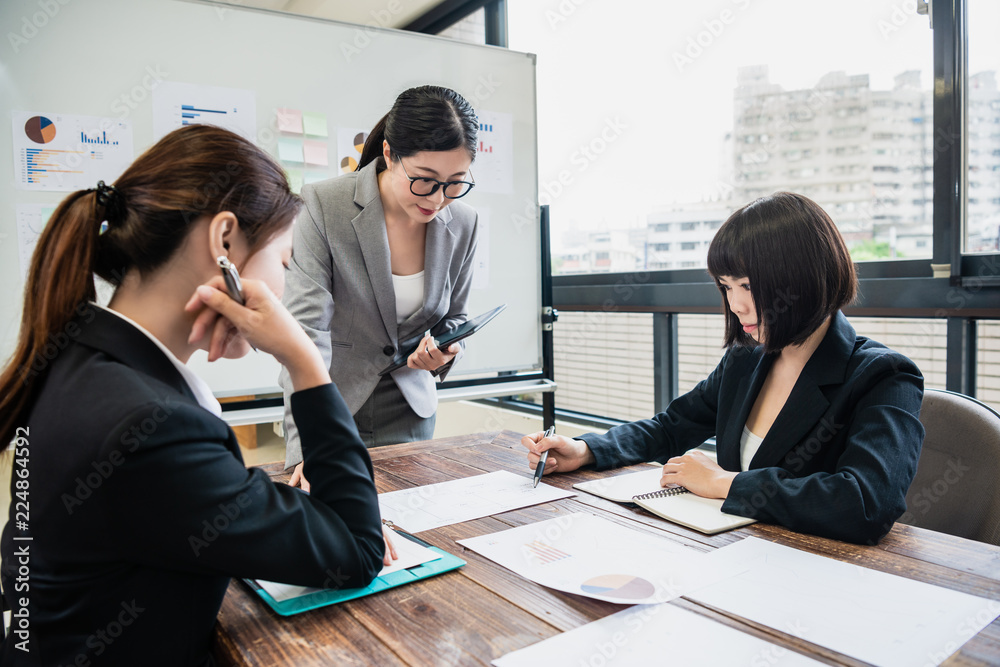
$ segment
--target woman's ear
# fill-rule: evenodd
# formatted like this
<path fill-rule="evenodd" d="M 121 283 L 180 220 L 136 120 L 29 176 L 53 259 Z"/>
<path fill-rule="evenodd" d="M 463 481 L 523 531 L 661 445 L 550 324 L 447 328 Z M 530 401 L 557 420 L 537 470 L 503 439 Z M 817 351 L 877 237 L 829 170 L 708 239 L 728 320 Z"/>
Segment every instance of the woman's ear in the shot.
<path fill-rule="evenodd" d="M 383 140 L 383 156 L 387 169 L 391 163 L 391 158 L 392 152 L 387 140 Z"/>
<path fill-rule="evenodd" d="M 220 256 L 228 256 L 237 266 L 246 258 L 247 252 L 245 237 L 240 229 L 238 220 L 232 212 L 224 211 L 215 215 L 210 221 L 208 227 L 209 238 L 208 245 L 211 256 L 210 258 L 213 262 Z"/>

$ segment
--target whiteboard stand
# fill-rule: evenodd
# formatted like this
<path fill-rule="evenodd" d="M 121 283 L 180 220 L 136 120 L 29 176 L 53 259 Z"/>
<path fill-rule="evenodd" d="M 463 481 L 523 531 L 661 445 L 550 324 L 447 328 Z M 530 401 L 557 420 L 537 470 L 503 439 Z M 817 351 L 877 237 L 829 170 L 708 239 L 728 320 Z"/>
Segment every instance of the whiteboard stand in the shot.
<path fill-rule="evenodd" d="M 505 397 L 534 393 L 543 393 L 543 428 L 547 429 L 555 425 L 555 393 L 557 386 L 554 377 L 554 342 L 553 325 L 558 319 L 558 311 L 553 308 L 553 300 L 549 206 L 540 206 L 540 220 L 541 274 L 542 370 L 538 371 L 517 373 L 513 372 L 501 372 L 498 376 L 463 380 L 445 381 L 437 385 L 438 401 L 453 401 Z M 223 404 L 222 418 L 231 426 L 283 421 L 284 414 L 283 397 L 271 398 L 262 398 Z"/>

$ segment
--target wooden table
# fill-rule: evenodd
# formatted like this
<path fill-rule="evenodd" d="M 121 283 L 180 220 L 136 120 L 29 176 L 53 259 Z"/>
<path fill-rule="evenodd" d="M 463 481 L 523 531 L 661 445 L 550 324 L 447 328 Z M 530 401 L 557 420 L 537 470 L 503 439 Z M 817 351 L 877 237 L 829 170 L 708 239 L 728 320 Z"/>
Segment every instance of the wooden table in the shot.
<path fill-rule="evenodd" d="M 220 665 L 486 665 L 499 656 L 621 610 L 623 606 L 553 591 L 520 577 L 455 543 L 459 540 L 584 510 L 626 525 L 643 528 L 706 552 L 751 535 L 836 559 L 1000 601 L 1000 548 L 899 524 L 876 546 L 861 546 L 795 533 L 776 526 L 758 524 L 710 537 L 664 521 L 640 509 L 581 493 L 574 497 L 420 533 L 422 539 L 468 561 L 460 570 L 356 600 L 285 618 L 275 614 L 241 581 L 232 581 L 218 617 L 215 656 Z M 529 474 L 519 434 L 503 431 L 371 449 L 379 493 L 500 470 Z M 858 661 L 788 635 L 681 597 L 670 603 L 830 664 L 861 665 Z M 1000 665 L 1000 619 L 989 626 L 945 662 L 949 665 Z M 547 483 L 563 488 L 609 473 L 579 472 L 545 477 Z M 287 480 L 280 463 L 263 466 L 276 480 Z"/>

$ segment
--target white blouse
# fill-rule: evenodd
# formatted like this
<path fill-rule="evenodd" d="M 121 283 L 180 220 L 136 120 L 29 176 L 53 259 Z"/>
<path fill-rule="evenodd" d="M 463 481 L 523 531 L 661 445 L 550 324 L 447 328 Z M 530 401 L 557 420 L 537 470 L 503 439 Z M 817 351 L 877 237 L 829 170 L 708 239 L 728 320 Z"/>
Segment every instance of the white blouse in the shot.
<path fill-rule="evenodd" d="M 754 434 L 744 425 L 740 443 L 741 449 L 741 467 L 743 471 L 747 471 L 754 456 L 758 450 L 763 440 L 763 438 Z"/>
<path fill-rule="evenodd" d="M 424 270 L 415 274 L 404 276 L 392 275 L 396 304 L 397 324 L 401 323 L 419 310 L 423 303 L 424 295 Z"/>

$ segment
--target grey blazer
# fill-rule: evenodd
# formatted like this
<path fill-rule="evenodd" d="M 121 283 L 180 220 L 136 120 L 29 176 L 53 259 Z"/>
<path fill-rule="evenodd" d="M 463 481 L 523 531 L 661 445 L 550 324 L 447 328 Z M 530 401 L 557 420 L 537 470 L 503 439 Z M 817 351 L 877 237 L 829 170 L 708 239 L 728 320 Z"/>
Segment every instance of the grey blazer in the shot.
<path fill-rule="evenodd" d="M 478 217 L 473 208 L 455 200 L 428 224 L 425 249 L 425 293 L 422 307 L 398 326 L 385 220 L 376 176 L 375 161 L 359 171 L 303 187 L 305 206 L 295 225 L 292 257 L 287 274 L 283 302 L 316 344 L 352 415 L 358 411 L 381 379 L 377 373 L 389 363 L 400 345 L 430 329 L 435 337 L 455 328 L 468 319 L 467 306 L 477 242 Z M 390 374 L 410 406 L 419 417 L 431 417 L 437 408 L 436 384 L 430 372 L 403 367 Z M 286 468 L 302 461 L 298 433 L 290 413 L 291 382 L 285 368 L 278 379 L 285 392 Z M 462 353 L 438 373 L 442 378 Z"/>

